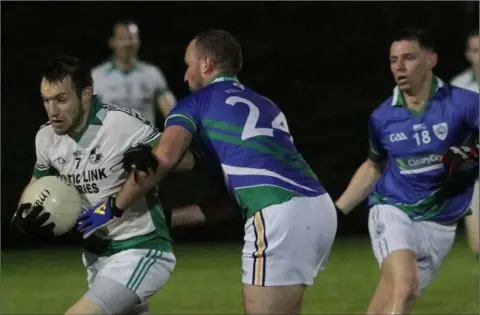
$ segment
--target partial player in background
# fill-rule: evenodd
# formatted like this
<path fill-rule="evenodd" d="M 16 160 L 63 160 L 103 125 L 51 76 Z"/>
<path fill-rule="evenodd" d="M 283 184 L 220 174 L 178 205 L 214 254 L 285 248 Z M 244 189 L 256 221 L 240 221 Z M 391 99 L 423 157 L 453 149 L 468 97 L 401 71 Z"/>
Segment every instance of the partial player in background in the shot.
<path fill-rule="evenodd" d="M 240 83 L 236 77 L 242 66 L 242 57 L 240 45 L 228 32 L 221 30 L 210 30 L 200 34 L 191 41 L 186 51 L 185 62 L 187 67 L 185 78 L 193 94 L 179 101 L 166 120 L 166 127 L 161 140 L 154 152 L 160 164 L 156 174 L 141 180 L 146 174 L 139 174 L 138 181 L 145 190 L 153 187 L 183 155 L 195 134 L 214 157 L 214 161 L 222 168 L 228 189 L 242 210 L 245 221 L 245 230 L 242 262 L 244 310 L 246 314 L 299 314 L 306 287 L 312 285 L 317 274 L 326 260 L 335 237 L 337 226 L 337 220 L 333 202 L 295 146 L 285 117 L 275 103 Z M 121 191 L 117 197 L 118 205 L 127 206 L 137 197 Z M 192 221 L 203 222 L 208 220 L 201 211 L 191 211 L 187 217 Z M 132 175 L 127 183 L 137 187 Z M 172 223 L 176 220 L 175 212 L 172 217 Z"/>
<path fill-rule="evenodd" d="M 176 100 L 168 85 L 165 77 L 158 67 L 139 60 L 137 55 L 140 47 L 140 31 L 138 25 L 130 21 L 120 21 L 114 25 L 112 36 L 109 40 L 109 45 L 113 52 L 112 59 L 96 67 L 92 71 L 95 92 L 100 98 L 102 102 L 136 110 L 152 123 L 156 124 L 156 111 L 159 110 L 163 117 L 166 117 L 175 104 Z M 204 165 L 200 164 L 195 170 L 193 176 L 188 174 L 183 175 L 171 174 L 168 179 L 168 183 L 160 184 L 160 192 L 165 209 L 169 214 L 173 211 L 187 211 L 191 208 L 197 209 L 201 206 L 205 208 L 211 208 L 217 205 L 211 202 L 211 197 L 191 198 L 192 203 L 182 202 L 182 196 L 178 196 L 179 187 L 185 187 L 189 182 L 201 180 L 197 173 L 205 172 Z M 210 179 L 208 184 L 218 187 Z"/>
<path fill-rule="evenodd" d="M 93 94 L 91 71 L 75 57 L 61 56 L 48 63 L 42 77 L 40 90 L 49 122 L 41 127 L 35 138 L 36 162 L 31 182 L 47 175 L 57 174 L 76 186 L 82 197 L 85 212 L 79 216 L 78 228 L 84 236 L 83 262 L 87 272 L 88 292 L 70 308 L 65 314 L 146 314 L 148 310 L 147 299 L 158 291 L 167 281 L 174 268 L 176 262 L 164 213 L 154 189 L 150 190 L 127 209 L 119 209 L 115 204 L 115 196 L 128 176 L 123 164 L 143 150 L 152 153 L 151 148 L 159 139 L 160 133 L 151 123 L 132 110 L 104 104 Z M 40 228 L 48 217 L 46 213 L 39 215 L 43 207 L 37 205 L 25 219 L 22 214 L 33 205 L 21 204 L 12 219 L 12 225 L 28 235 L 35 236 L 40 234 L 45 236 L 52 233 L 53 224 Z M 192 155 L 188 152 L 176 169 L 192 169 L 194 161 Z M 149 163 L 159 163 L 136 158 L 136 166 L 141 169 Z"/>
<path fill-rule="evenodd" d="M 166 117 L 176 102 L 174 95 L 169 88 L 165 77 L 159 68 L 153 65 L 139 60 L 137 55 L 140 47 L 140 37 L 138 25 L 130 21 L 120 21 L 114 25 L 112 37 L 110 38 L 108 43 L 113 52 L 112 59 L 99 65 L 92 70 L 95 93 L 100 97 L 103 102 L 123 107 L 130 107 L 141 113 L 145 118 L 155 124 L 157 107 L 160 111 L 163 117 Z"/>
<path fill-rule="evenodd" d="M 471 66 L 452 79 L 451 84 L 474 92 L 479 93 L 480 83 L 479 85 L 480 71 L 480 45 L 479 30 L 475 29 L 467 36 L 465 56 Z M 471 206 L 472 213 L 473 214 L 465 217 L 465 224 L 468 242 L 473 253 L 478 257 L 480 252 L 480 231 L 479 227 L 480 213 L 480 187 L 478 179 L 475 184 Z M 478 137 L 478 133 L 475 133 L 472 138 Z"/>
<path fill-rule="evenodd" d="M 348 213 L 369 195 L 369 231 L 374 254 L 381 269 L 381 277 L 368 308 L 368 314 L 403 314 L 410 313 L 415 300 L 435 276 L 454 241 L 457 223 L 468 213 L 475 179 L 478 175 L 478 143 L 468 148 L 459 148 L 469 135 L 479 131 L 479 105 L 478 94 L 448 85 L 432 74 L 437 61 L 432 39 L 422 30 L 406 29 L 395 37 L 390 48 L 390 59 L 391 71 L 397 85 L 393 91 L 393 95 L 383 102 L 372 114 L 369 121 L 369 135 L 370 149 L 368 158 L 356 172 L 346 190 L 335 203 L 340 213 Z"/>
<path fill-rule="evenodd" d="M 479 30 L 475 29 L 469 33 L 466 42 L 466 47 L 465 54 L 466 60 L 470 63 L 470 67 L 466 69 L 452 79 L 451 84 L 466 89 L 479 93 L 480 63 L 480 45 Z"/>

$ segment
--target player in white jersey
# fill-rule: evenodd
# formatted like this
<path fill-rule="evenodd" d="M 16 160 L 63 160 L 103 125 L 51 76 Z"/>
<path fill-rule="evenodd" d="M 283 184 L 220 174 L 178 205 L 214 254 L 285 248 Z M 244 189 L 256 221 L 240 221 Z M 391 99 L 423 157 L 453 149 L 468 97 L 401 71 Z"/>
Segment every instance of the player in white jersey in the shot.
<path fill-rule="evenodd" d="M 138 53 L 140 45 L 140 35 L 138 25 L 130 21 L 120 21 L 114 25 L 112 36 L 109 40 L 109 46 L 113 52 L 112 59 L 99 65 L 92 70 L 95 94 L 99 96 L 102 102 L 123 107 L 131 108 L 141 113 L 143 117 L 155 124 L 156 119 L 156 105 L 164 118 L 175 105 L 176 99 L 169 87 L 166 78 L 159 68 L 151 64 L 138 60 Z M 207 200 L 200 200 L 199 204 L 180 204 L 173 209 L 169 206 L 165 211 L 187 211 L 194 209 L 216 206 Z"/>
<path fill-rule="evenodd" d="M 174 105 L 176 100 L 169 88 L 165 77 L 159 68 L 151 64 L 138 60 L 138 53 L 140 45 L 139 28 L 135 23 L 128 21 L 120 21 L 114 25 L 112 37 L 109 40 L 109 46 L 114 52 L 112 59 L 101 64 L 95 67 L 92 72 L 95 93 L 100 97 L 103 102 L 123 107 L 129 107 L 138 111 L 148 120 L 155 123 L 156 111 L 156 105 L 165 118 Z"/>
<path fill-rule="evenodd" d="M 475 92 L 479 93 L 480 86 L 479 82 L 480 74 L 480 46 L 479 29 L 471 31 L 467 38 L 467 42 L 465 56 L 471 67 L 470 67 L 452 79 L 451 84 Z M 478 257 L 480 252 L 480 230 L 479 226 L 480 204 L 480 187 L 478 179 L 475 184 L 471 205 L 472 215 L 466 216 L 465 219 L 465 224 L 468 242 L 473 253 Z"/>
<path fill-rule="evenodd" d="M 136 200 L 132 206 L 124 210 L 117 208 L 115 204 L 115 196 L 122 188 L 129 175 L 123 167 L 123 159 L 142 146 L 151 152 L 151 148 L 159 139 L 160 133 L 152 124 L 134 111 L 110 105 L 103 105 L 93 93 L 91 71 L 74 57 L 62 56 L 50 61 L 43 74 L 41 84 L 41 94 L 49 120 L 37 133 L 35 141 L 37 159 L 31 183 L 43 176 L 57 174 L 74 184 L 82 195 L 84 213 L 80 215 L 77 227 L 84 236 L 83 262 L 87 270 L 88 292 L 67 310 L 66 314 L 145 314 L 148 310 L 147 300 L 165 284 L 174 268 L 176 262 L 164 213 L 155 191 L 151 191 Z M 21 204 L 16 212 L 11 225 L 31 236 L 51 234 L 52 223 L 45 227 L 40 226 L 49 217 L 48 213 L 39 214 L 42 208 L 37 206 L 23 219 L 22 212 L 31 208 L 31 204 Z M 176 168 L 190 170 L 193 166 L 193 157 L 188 153 Z"/>

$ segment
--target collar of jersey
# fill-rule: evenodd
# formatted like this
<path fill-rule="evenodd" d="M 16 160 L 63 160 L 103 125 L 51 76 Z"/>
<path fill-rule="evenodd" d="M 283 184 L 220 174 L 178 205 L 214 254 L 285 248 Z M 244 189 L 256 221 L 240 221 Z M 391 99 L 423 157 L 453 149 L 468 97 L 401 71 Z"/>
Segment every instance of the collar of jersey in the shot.
<path fill-rule="evenodd" d="M 405 99 L 404 99 L 403 95 L 398 87 L 399 86 L 396 86 L 393 91 L 392 106 L 401 106 L 405 107 L 406 105 Z M 434 93 L 444 86 L 444 84 L 442 80 L 435 76 L 433 76 L 430 93 L 429 100 L 433 95 Z"/>
<path fill-rule="evenodd" d="M 212 84 L 217 82 L 228 81 L 234 81 L 239 82 L 237 77 L 234 75 L 224 74 L 220 74 L 211 79 L 206 85 Z"/>
<path fill-rule="evenodd" d="M 107 73 L 114 72 L 112 71 L 117 71 L 123 74 L 127 75 L 138 69 L 138 61 L 136 58 L 134 66 L 133 65 L 132 69 L 126 71 L 122 71 L 116 66 L 115 59 L 114 57 L 111 57 L 109 63 L 110 61 L 110 66 L 107 71 Z"/>
<path fill-rule="evenodd" d="M 477 79 L 474 72 L 472 68 L 470 70 L 471 79 L 471 83 L 477 83 Z"/>
<path fill-rule="evenodd" d="M 102 121 L 97 116 L 97 114 L 100 110 L 102 106 L 98 97 L 98 96 L 94 95 L 91 107 L 89 111 L 89 114 L 84 128 L 78 133 L 74 135 L 70 135 L 72 136 L 70 137 L 78 143 L 82 137 L 83 135 L 90 125 L 102 125 Z"/>

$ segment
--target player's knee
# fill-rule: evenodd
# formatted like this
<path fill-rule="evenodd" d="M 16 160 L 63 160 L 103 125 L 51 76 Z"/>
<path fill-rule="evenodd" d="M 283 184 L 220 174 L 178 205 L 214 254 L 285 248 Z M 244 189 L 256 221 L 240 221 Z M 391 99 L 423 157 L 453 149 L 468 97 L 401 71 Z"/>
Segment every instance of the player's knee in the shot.
<path fill-rule="evenodd" d="M 100 314 L 105 314 L 105 312 L 99 307 L 94 303 L 88 299 L 84 297 L 82 297 L 82 298 L 69 308 L 64 314 L 67 315 L 78 315 L 83 314 L 81 315 Z"/>
<path fill-rule="evenodd" d="M 418 280 L 414 273 L 413 275 L 406 275 L 396 280 L 393 284 L 393 291 L 392 289 L 393 298 L 400 301 L 405 302 L 413 301 L 418 294 Z"/>
<path fill-rule="evenodd" d="M 300 314 L 301 306 L 305 289 L 305 285 L 277 286 L 272 286 L 268 287 L 262 286 L 257 286 L 244 284 L 243 290 L 244 298 L 244 314 L 286 314 L 293 315 Z"/>

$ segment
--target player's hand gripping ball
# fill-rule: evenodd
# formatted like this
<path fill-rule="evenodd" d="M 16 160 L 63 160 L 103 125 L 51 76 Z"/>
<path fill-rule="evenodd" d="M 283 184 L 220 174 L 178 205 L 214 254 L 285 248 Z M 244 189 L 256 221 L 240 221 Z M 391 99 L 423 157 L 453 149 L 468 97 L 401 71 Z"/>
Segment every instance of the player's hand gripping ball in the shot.
<path fill-rule="evenodd" d="M 61 235 L 67 232 L 75 225 L 77 216 L 81 213 L 82 209 L 80 195 L 74 186 L 70 183 L 57 176 L 45 176 L 35 181 L 25 189 L 20 201 L 20 207 L 15 213 L 11 222 L 12 226 L 24 234 L 31 235 L 52 234 L 56 236 Z"/>

